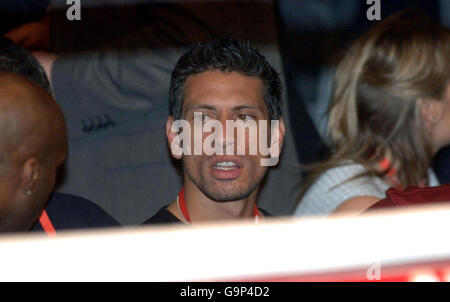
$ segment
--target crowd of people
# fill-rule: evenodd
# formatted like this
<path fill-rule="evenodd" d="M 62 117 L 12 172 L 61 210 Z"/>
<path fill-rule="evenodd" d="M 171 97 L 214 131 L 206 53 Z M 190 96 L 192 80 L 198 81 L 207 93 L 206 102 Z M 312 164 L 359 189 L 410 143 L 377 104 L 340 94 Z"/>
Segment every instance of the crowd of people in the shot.
<path fill-rule="evenodd" d="M 52 53 L 47 43 L 28 43 L 47 26 L 53 26 L 47 14 L 42 20 L 8 31 L 0 42 L 0 232 L 39 230 L 54 234 L 57 230 L 128 225 L 173 223 L 191 223 L 237 219 L 253 219 L 257 224 L 273 216 L 292 215 L 300 217 L 341 214 L 358 215 L 377 208 L 446 201 L 450 186 L 441 185 L 432 168 L 432 160 L 439 151 L 450 143 L 450 30 L 416 9 L 407 9 L 382 19 L 349 45 L 336 67 L 327 119 L 329 156 L 310 165 L 302 165 L 295 148 L 303 148 L 295 141 L 296 117 L 290 109 L 281 55 L 278 49 L 274 4 L 269 2 L 254 4 L 190 2 L 146 5 L 141 14 L 148 23 L 137 27 L 113 45 L 78 53 Z M 174 129 L 176 121 L 185 120 L 194 130 L 194 124 L 222 126 L 220 133 L 212 142 L 207 133 L 193 133 L 186 142 L 175 140 L 181 129 Z M 226 124 L 229 120 L 244 124 L 244 154 L 236 155 L 239 143 L 232 128 L 232 140 Z M 195 138 L 214 147 L 215 154 L 176 152 L 193 146 Z M 261 143 L 262 137 L 269 144 L 270 153 L 249 154 L 250 147 Z M 277 127 L 262 127 L 261 121 L 278 121 Z M 260 164 L 266 159 L 275 159 L 276 166 Z M 255 133 L 250 130 L 252 124 L 256 125 Z"/>

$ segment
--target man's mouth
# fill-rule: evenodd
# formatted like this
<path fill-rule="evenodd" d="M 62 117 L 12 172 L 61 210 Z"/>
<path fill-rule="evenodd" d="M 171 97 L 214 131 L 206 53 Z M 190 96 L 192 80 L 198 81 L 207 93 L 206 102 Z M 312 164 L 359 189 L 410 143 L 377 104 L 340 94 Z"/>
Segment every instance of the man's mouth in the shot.
<path fill-rule="evenodd" d="M 243 165 L 240 160 L 230 158 L 226 159 L 222 159 L 218 158 L 213 161 L 211 166 L 213 175 L 216 179 L 225 180 L 229 180 L 234 179 L 240 176 L 242 172 L 242 169 Z"/>
<path fill-rule="evenodd" d="M 214 168 L 219 170 L 228 171 L 239 168 L 239 167 L 235 162 L 231 161 L 220 161 L 222 162 L 217 162 L 214 166 Z"/>

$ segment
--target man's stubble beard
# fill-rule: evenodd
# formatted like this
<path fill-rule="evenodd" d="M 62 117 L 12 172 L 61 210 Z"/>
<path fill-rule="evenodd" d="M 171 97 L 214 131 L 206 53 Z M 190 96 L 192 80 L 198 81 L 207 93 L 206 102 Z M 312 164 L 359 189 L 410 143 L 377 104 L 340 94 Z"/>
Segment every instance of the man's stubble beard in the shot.
<path fill-rule="evenodd" d="M 185 168 L 183 168 L 184 173 L 197 188 L 206 196 L 210 199 L 219 202 L 230 202 L 240 200 L 249 197 L 254 191 L 258 189 L 259 186 L 262 182 L 266 174 L 264 174 L 254 181 L 249 183 L 246 187 L 238 192 L 234 193 L 233 192 L 227 193 L 219 193 L 214 191 L 213 188 L 209 188 L 195 180 Z M 222 181 L 228 181 L 227 179 Z"/>

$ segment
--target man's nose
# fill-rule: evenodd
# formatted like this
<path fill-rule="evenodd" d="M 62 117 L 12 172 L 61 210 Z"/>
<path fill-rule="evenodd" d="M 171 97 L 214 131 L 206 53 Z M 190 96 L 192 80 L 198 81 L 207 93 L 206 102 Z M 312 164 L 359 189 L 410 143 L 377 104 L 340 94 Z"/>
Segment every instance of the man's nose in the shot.
<path fill-rule="evenodd" d="M 227 114 L 223 114 L 218 121 L 221 123 L 222 129 L 222 136 L 221 141 L 220 139 L 218 143 L 222 145 L 221 146 L 225 152 L 229 154 L 233 152 L 236 144 L 236 138 L 233 117 Z M 228 152 L 225 150 L 229 150 Z"/>

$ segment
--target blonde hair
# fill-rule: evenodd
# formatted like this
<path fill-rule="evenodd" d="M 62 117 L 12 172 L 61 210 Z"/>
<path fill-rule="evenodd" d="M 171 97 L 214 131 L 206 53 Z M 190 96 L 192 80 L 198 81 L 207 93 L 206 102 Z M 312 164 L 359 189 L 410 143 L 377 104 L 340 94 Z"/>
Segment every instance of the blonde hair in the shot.
<path fill-rule="evenodd" d="M 333 97 L 329 110 L 329 123 L 328 128 L 333 154 L 327 161 L 315 165 L 302 195 L 321 173 L 348 160 L 364 165 L 368 172 L 361 175 L 374 175 L 382 177 L 390 170 L 380 171 L 376 164 L 389 154 L 397 169 L 397 177 L 403 186 L 417 185 L 424 180 L 428 182 L 428 170 L 433 156 L 431 145 L 422 120 L 418 103 L 420 99 L 426 101 L 430 99 L 441 100 L 449 83 L 450 69 L 450 35 L 448 29 L 431 21 L 417 10 L 406 10 L 383 20 L 354 42 L 338 66 L 334 81 Z"/>

